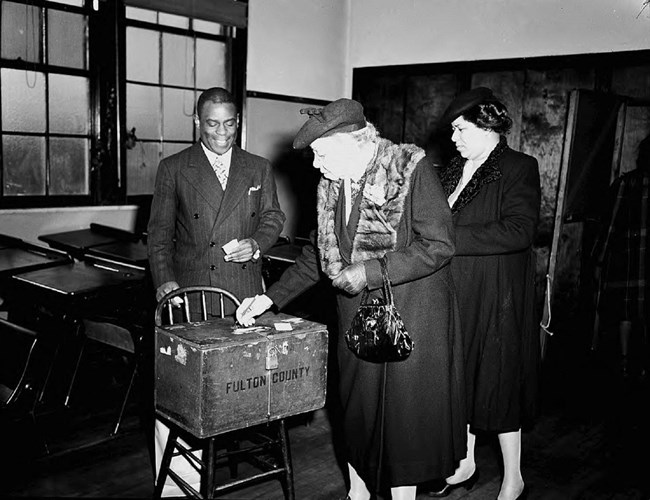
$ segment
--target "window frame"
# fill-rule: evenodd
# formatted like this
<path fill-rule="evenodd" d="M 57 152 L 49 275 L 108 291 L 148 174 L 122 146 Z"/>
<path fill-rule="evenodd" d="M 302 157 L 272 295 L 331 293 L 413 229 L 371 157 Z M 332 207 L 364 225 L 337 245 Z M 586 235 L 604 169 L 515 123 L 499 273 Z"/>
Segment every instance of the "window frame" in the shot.
<path fill-rule="evenodd" d="M 84 6 L 76 6 L 44 0 L 7 0 L 12 3 L 39 8 L 39 36 L 38 40 L 40 53 L 38 62 L 0 58 L 0 68 L 37 72 L 45 75 L 45 86 L 46 126 L 44 132 L 28 132 L 4 131 L 0 122 L 0 136 L 39 137 L 45 138 L 45 195 L 4 195 L 4 188 L 0 190 L 0 208 L 34 208 L 89 205 L 92 201 L 92 182 L 90 168 L 96 135 L 96 126 L 92 104 L 95 99 L 93 81 L 94 81 L 92 57 L 90 49 L 90 26 L 93 18 L 97 13 L 92 8 L 92 0 L 84 0 Z M 49 83 L 51 75 L 79 76 L 88 79 L 89 103 L 87 125 L 88 134 L 78 134 L 51 132 L 49 125 L 49 112 L 50 102 Z M 88 140 L 89 147 L 88 154 L 88 194 L 52 195 L 48 193 L 50 185 L 50 138 L 84 138 Z M 49 25 L 46 19 L 48 11 L 62 11 L 86 16 L 85 37 L 86 42 L 85 59 L 85 69 L 54 65 L 47 62 Z M 0 166 L 0 186 L 4 186 L 5 171 L 3 162 Z M 0 139 L 0 158 L 3 158 L 2 142 Z M 0 110 L 3 104 L 0 96 Z"/>
<path fill-rule="evenodd" d="M 246 29 L 222 23 L 223 34 L 215 35 L 199 30 L 194 32 L 192 20 L 201 18 L 185 14 L 191 20 L 188 29 L 126 18 L 125 0 L 84 0 L 82 7 L 45 0 L 0 0 L 36 7 L 41 11 L 49 9 L 79 13 L 87 16 L 86 31 L 86 69 L 55 66 L 43 62 L 45 55 L 39 55 L 39 62 L 0 59 L 0 67 L 47 73 L 46 77 L 51 73 L 86 77 L 89 82 L 89 121 L 88 132 L 89 146 L 87 172 L 89 183 L 89 195 L 5 195 L 0 189 L 0 209 L 137 204 L 142 206 L 150 203 L 152 194 L 128 195 L 126 143 L 127 137 L 126 92 L 126 27 L 131 26 L 193 37 L 195 47 L 196 38 L 226 42 L 226 85 L 232 92 L 243 119 L 243 101 L 245 93 L 246 41 Z M 78 137 L 80 135 L 53 133 L 47 127 L 45 133 L 4 132 L 0 122 L 0 135 L 33 135 L 49 137 Z M 47 51 L 47 31 L 42 29 L 45 23 L 41 22 L 39 43 L 41 51 Z M 50 171 L 49 140 L 45 150 L 46 172 Z M 4 165 L 0 162 L 0 184 L 4 178 Z M 196 130 L 193 130 L 190 145 L 197 140 Z M 163 88 L 186 88 L 160 84 L 154 85 Z M 2 145 L 0 141 L 0 158 L 2 158 Z M 193 83 L 196 88 L 196 76 Z M 176 143 L 185 141 L 169 141 Z"/>
<path fill-rule="evenodd" d="M 233 89 L 233 32 L 236 28 L 221 24 L 224 34 L 216 35 L 193 29 L 195 18 L 185 16 L 189 21 L 188 28 L 182 28 L 161 23 L 130 19 L 125 16 L 125 38 L 127 28 L 135 28 L 148 30 L 156 33 L 159 59 L 158 81 L 155 83 L 129 79 L 125 69 L 123 97 L 126 104 L 127 88 L 129 84 L 159 89 L 159 115 L 163 125 L 165 120 L 164 107 L 164 91 L 168 89 L 193 92 L 192 110 L 202 88 L 197 87 L 197 40 L 201 39 L 225 43 L 226 48 L 225 79 L 227 88 Z M 191 38 L 193 43 L 192 52 L 193 56 L 192 67 L 192 86 L 186 86 L 164 83 L 162 78 L 164 53 L 164 34 L 176 35 Z M 156 139 L 138 137 L 137 142 L 144 144 L 159 144 L 159 151 L 164 151 L 165 144 L 184 144 L 188 147 L 195 143 L 198 139 L 196 127 L 192 127 L 190 139 L 180 140 L 166 140 L 162 131 Z M 152 196 L 152 194 L 128 194 L 128 185 L 126 191 L 128 201 L 138 201 Z M 125 114 L 125 133 L 129 132 L 128 110 Z M 125 166 L 123 177 L 126 181 L 128 174 L 126 153 L 124 159 Z M 157 18 L 163 12 L 141 8 L 157 14 Z M 136 137 L 138 136 L 136 128 Z"/>

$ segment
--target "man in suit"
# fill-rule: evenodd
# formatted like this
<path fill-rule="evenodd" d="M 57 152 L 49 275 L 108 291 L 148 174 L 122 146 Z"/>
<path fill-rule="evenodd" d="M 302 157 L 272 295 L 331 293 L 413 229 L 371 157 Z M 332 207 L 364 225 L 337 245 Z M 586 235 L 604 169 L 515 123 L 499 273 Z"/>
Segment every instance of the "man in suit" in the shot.
<path fill-rule="evenodd" d="M 198 98 L 194 122 L 200 134 L 200 141 L 188 148 L 161 161 L 157 173 L 148 229 L 148 248 L 150 267 L 157 300 L 178 287 L 205 285 L 223 288 L 242 298 L 262 293 L 263 287 L 260 256 L 275 243 L 283 227 L 285 217 L 279 206 L 275 183 L 268 160 L 244 151 L 235 144 L 240 115 L 229 91 L 222 88 L 209 88 Z M 197 472 L 181 457 L 175 457 L 171 467 L 197 488 L 200 481 Z M 169 430 L 162 422 L 156 421 L 155 445 L 157 473 Z M 179 494 L 179 490 L 169 486 L 168 479 L 163 496 Z M 211 314 L 219 315 L 219 305 L 216 300 L 211 307 Z M 223 246 L 234 240 L 233 248 Z M 231 307 L 224 312 L 229 315 L 235 309 Z"/>
<path fill-rule="evenodd" d="M 226 289 L 238 297 L 247 297 L 262 292 L 262 279 L 260 254 L 268 250 L 276 241 L 282 229 L 285 217 L 279 206 L 275 183 L 269 162 L 261 157 L 245 152 L 235 144 L 239 122 L 239 115 L 231 94 L 223 88 L 212 88 L 203 92 L 198 100 L 194 120 L 200 135 L 200 141 L 188 148 L 161 161 L 158 169 L 148 229 L 148 246 L 150 266 L 157 299 L 180 286 L 212 285 Z M 235 239 L 239 242 L 232 251 L 226 253 L 222 246 Z"/>

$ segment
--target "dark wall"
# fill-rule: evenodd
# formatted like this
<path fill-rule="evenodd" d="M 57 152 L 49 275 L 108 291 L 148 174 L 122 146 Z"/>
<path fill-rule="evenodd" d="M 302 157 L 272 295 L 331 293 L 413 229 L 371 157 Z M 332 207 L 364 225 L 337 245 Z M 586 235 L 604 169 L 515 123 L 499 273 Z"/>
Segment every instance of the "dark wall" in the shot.
<path fill-rule="evenodd" d="M 434 161 L 445 163 L 455 151 L 450 140 L 450 130 L 438 128 L 438 121 L 447 105 L 461 91 L 477 86 L 489 86 L 506 104 L 515 124 L 508 136 L 510 146 L 536 157 L 539 163 L 542 188 L 541 215 L 535 247 L 538 257 L 538 296 L 543 294 L 553 231 L 570 93 L 573 89 L 585 89 L 633 104 L 650 103 L 650 50 L 633 52 L 551 57 L 365 68 L 353 69 L 353 97 L 363 103 L 369 120 L 374 123 L 383 136 L 396 142 L 414 143 L 424 148 Z M 584 216 L 574 217 L 576 222 L 565 224 L 561 236 L 562 246 L 558 252 L 558 285 L 565 297 L 574 298 L 579 286 L 581 264 L 590 250 L 583 247 Z M 650 132 L 650 107 L 639 107 L 627 114 L 621 154 L 621 172 L 636 159 L 636 144 Z M 574 209 L 584 211 L 585 193 L 595 186 L 584 183 L 592 172 L 572 176 L 571 195 Z M 587 124 L 595 141 L 599 137 L 598 130 L 607 118 L 606 114 L 594 114 L 592 123 Z M 609 168 L 611 157 L 594 163 L 594 168 Z M 609 181 L 606 174 L 597 176 L 600 190 Z M 593 145 L 581 143 L 581 148 L 589 150 Z M 605 150 L 610 151 L 613 147 L 610 143 Z"/>

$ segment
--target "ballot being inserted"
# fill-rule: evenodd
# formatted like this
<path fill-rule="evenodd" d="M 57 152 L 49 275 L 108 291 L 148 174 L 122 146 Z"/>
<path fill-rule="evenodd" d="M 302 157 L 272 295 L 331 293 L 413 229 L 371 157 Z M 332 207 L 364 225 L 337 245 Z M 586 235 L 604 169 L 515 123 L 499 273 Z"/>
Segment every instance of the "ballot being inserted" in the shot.
<path fill-rule="evenodd" d="M 226 255 L 231 253 L 238 245 L 238 239 L 234 239 L 222 246 L 222 248 L 226 254 Z"/>

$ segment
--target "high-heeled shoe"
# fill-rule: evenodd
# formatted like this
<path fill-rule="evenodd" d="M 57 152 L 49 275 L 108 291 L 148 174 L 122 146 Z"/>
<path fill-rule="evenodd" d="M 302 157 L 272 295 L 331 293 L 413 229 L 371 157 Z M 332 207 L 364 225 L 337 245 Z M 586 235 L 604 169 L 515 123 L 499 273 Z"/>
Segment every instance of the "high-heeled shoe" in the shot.
<path fill-rule="evenodd" d="M 524 485 L 524 487 L 519 495 L 515 500 L 527 500 L 529 493 L 529 487 L 526 485 Z"/>
<path fill-rule="evenodd" d="M 436 491 L 435 490 L 427 492 L 427 496 L 436 498 L 439 497 L 445 497 L 449 495 L 453 490 L 458 488 L 463 487 L 468 491 L 471 490 L 478 480 L 479 478 L 479 470 L 480 469 L 476 468 L 472 475 L 465 480 L 454 484 L 450 484 L 445 482 L 444 486 L 440 489 Z"/>

